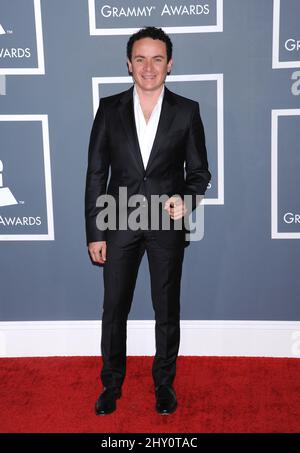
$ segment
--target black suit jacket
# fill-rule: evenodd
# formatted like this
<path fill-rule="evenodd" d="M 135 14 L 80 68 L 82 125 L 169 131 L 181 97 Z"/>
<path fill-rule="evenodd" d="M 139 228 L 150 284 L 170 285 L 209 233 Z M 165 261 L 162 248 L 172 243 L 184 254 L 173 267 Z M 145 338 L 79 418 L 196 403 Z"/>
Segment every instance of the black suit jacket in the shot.
<path fill-rule="evenodd" d="M 126 185 L 128 195 L 143 194 L 150 203 L 150 195 L 182 195 L 189 194 L 193 196 L 193 210 L 196 205 L 194 196 L 204 194 L 211 176 L 208 167 L 204 130 L 200 115 L 198 103 L 174 93 L 165 87 L 160 118 L 154 142 L 146 169 L 144 168 L 135 125 L 133 97 L 133 86 L 127 91 L 101 99 L 92 129 L 90 139 L 86 180 L 85 205 L 86 231 L 87 242 L 107 240 L 109 237 L 122 242 L 130 240 L 130 232 L 110 231 L 100 231 L 96 225 L 96 218 L 101 209 L 96 206 L 96 199 L 103 194 L 118 195 L 118 188 Z M 163 246 L 172 247 L 182 244 L 187 245 L 185 238 L 185 231 L 171 231 L 156 231 L 157 239 Z M 110 178 L 108 183 L 109 171 Z"/>

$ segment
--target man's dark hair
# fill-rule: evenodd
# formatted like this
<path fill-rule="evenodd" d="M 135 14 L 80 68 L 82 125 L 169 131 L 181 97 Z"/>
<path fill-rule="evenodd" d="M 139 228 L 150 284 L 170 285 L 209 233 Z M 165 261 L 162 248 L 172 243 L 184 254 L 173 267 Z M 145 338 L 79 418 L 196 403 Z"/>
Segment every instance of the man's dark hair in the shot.
<path fill-rule="evenodd" d="M 127 56 L 130 62 L 131 61 L 133 44 L 137 41 L 144 38 L 151 38 L 155 40 L 157 39 L 164 42 L 166 44 L 167 56 L 167 62 L 169 62 L 172 57 L 172 50 L 173 46 L 170 38 L 161 28 L 157 28 L 152 26 L 149 26 L 142 29 L 131 35 L 127 43 Z"/>

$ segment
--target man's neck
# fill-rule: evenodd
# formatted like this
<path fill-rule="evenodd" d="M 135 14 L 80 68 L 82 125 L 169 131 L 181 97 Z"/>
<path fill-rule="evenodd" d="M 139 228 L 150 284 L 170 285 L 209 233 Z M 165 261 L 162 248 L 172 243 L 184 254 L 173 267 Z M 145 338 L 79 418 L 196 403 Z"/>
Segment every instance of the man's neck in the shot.
<path fill-rule="evenodd" d="M 164 84 L 163 84 L 156 90 L 152 91 L 148 90 L 150 91 L 143 90 L 135 84 L 135 87 L 140 100 L 141 104 L 156 104 L 157 101 L 164 87 Z"/>

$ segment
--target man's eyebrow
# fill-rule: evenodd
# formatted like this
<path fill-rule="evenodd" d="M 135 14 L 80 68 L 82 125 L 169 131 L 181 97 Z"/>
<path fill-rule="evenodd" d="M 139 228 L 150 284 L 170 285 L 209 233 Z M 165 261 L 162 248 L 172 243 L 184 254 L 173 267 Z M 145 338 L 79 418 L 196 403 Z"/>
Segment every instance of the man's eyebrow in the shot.
<path fill-rule="evenodd" d="M 141 55 L 136 55 L 135 54 L 134 59 L 139 58 L 146 58 L 145 56 Z M 163 58 L 166 56 L 162 55 L 156 55 L 151 58 Z"/>

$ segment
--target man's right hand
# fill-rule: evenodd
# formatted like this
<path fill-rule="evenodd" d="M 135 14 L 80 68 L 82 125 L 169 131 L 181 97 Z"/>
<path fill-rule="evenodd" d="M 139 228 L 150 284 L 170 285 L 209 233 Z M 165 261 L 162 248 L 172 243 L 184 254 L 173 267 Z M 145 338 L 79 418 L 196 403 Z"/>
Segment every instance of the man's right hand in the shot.
<path fill-rule="evenodd" d="M 93 262 L 101 264 L 105 264 L 106 260 L 106 247 L 107 249 L 106 241 L 99 241 L 95 242 L 90 242 L 88 245 L 88 250 L 90 255 Z"/>

